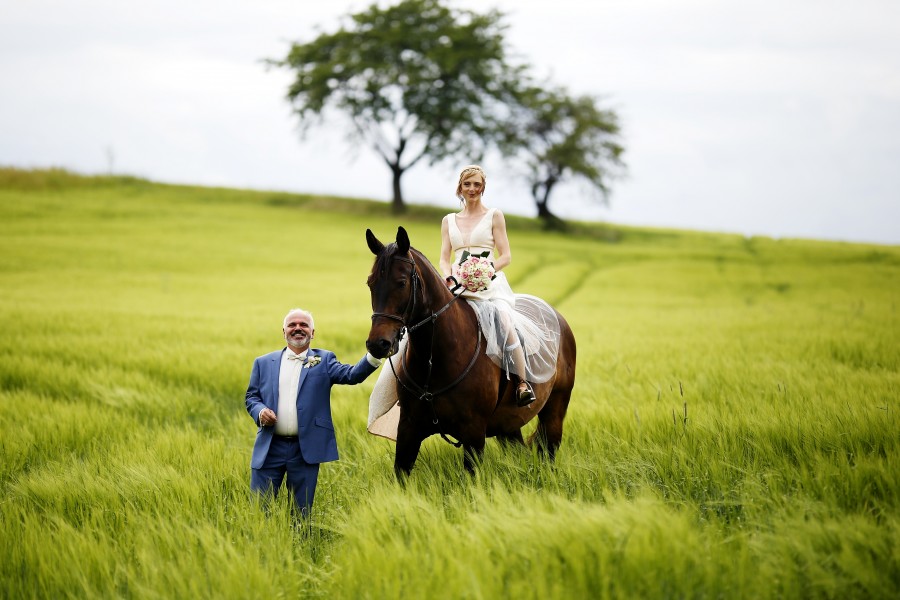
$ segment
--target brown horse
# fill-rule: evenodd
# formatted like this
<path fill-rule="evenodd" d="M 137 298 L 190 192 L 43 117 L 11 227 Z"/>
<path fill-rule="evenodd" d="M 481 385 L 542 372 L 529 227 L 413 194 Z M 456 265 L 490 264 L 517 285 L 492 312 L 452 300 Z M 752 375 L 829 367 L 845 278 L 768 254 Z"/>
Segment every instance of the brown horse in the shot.
<path fill-rule="evenodd" d="M 400 407 L 394 470 L 399 476 L 410 474 L 424 439 L 435 434 L 455 437 L 464 449 L 464 466 L 470 473 L 481 457 L 487 436 L 524 444 L 521 428 L 537 415 L 539 423 L 528 443 L 535 442 L 552 460 L 561 442 L 564 420 L 574 384 L 576 360 L 576 347 L 573 334 L 565 319 L 557 312 L 561 335 L 555 375 L 547 382 L 534 385 L 536 400 L 529 406 L 518 408 L 514 397 L 515 385 L 485 353 L 485 346 L 474 309 L 448 289 L 443 278 L 423 254 L 411 247 L 407 232 L 400 226 L 395 242 L 385 246 L 367 229 L 366 237 L 369 248 L 377 256 L 368 279 L 373 309 L 372 326 L 365 346 L 373 356 L 384 358 L 396 353 L 403 334 L 409 335 L 405 356 L 394 360 Z"/>

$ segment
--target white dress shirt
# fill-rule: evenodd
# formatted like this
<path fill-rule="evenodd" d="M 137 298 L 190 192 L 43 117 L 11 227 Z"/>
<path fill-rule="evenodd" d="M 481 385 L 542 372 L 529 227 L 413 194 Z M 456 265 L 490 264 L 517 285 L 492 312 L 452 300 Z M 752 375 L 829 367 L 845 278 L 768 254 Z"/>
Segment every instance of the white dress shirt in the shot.
<path fill-rule="evenodd" d="M 277 417 L 274 431 L 275 435 L 298 435 L 297 395 L 300 375 L 307 355 L 306 351 L 299 354 L 294 353 L 289 346 L 282 354 L 279 375 L 279 393 Z"/>

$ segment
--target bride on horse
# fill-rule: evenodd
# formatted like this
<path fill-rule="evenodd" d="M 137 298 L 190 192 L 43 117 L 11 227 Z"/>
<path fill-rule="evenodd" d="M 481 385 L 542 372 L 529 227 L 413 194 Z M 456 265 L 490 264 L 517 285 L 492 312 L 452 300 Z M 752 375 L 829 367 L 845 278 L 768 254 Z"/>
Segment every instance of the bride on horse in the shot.
<path fill-rule="evenodd" d="M 493 264 L 494 277 L 485 290 L 471 291 L 463 286 L 461 295 L 471 302 L 486 340 L 488 356 L 509 375 L 517 379 L 518 385 L 516 395 L 519 406 L 525 406 L 536 400 L 531 383 L 547 381 L 554 374 L 559 340 L 559 324 L 554 312 L 546 303 L 534 297 L 513 292 L 502 270 L 511 263 L 512 257 L 503 213 L 498 209 L 485 207 L 483 200 L 486 184 L 486 175 L 480 166 L 472 165 L 464 168 L 460 174 L 456 195 L 462 204 L 461 212 L 447 214 L 442 221 L 440 267 L 449 287 L 453 289 L 459 285 L 457 277 L 468 256 L 482 256 Z"/>
<path fill-rule="evenodd" d="M 447 214 L 442 221 L 440 269 L 448 288 L 468 301 L 475 313 L 485 342 L 485 353 L 517 386 L 515 397 L 518 406 L 525 407 L 534 402 L 536 397 L 532 384 L 547 382 L 555 376 L 560 345 L 560 321 L 552 307 L 538 297 L 513 292 L 503 271 L 511 262 L 512 256 L 503 213 L 499 209 L 487 207 L 482 203 L 487 179 L 481 166 L 472 165 L 464 168 L 460 174 L 456 194 L 462 205 L 460 212 Z M 408 338 L 404 338 L 389 366 L 381 370 L 370 399 L 368 431 L 395 440 L 399 413 L 395 358 L 403 356 Z M 491 279 L 483 285 L 467 285 L 467 261 L 472 262 L 473 258 L 490 264 Z"/>

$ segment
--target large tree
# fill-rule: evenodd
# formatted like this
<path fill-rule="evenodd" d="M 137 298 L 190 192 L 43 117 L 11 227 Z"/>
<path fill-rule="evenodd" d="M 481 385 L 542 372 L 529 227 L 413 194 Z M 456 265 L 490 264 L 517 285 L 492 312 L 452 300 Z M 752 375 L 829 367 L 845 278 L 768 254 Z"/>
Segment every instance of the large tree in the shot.
<path fill-rule="evenodd" d="M 405 0 L 384 9 L 375 4 L 360 13 L 349 15 L 336 33 L 323 33 L 307 43 L 294 43 L 285 59 L 269 63 L 295 70 L 296 76 L 286 95 L 300 119 L 302 131 L 315 122 L 321 122 L 322 112 L 331 107 L 349 118 L 351 135 L 371 146 L 386 163 L 392 174 L 394 212 L 404 212 L 405 206 L 401 189 L 402 174 L 426 157 L 431 164 L 452 157 L 463 157 L 468 163 L 479 159 L 495 137 L 495 126 L 506 105 L 507 82 L 515 78 L 519 68 L 507 62 L 502 15 L 495 10 L 484 14 L 447 8 L 438 0 Z"/>
<path fill-rule="evenodd" d="M 505 145 L 508 152 L 516 155 L 525 163 L 525 170 L 538 211 L 538 215 L 548 227 L 560 228 L 562 221 L 549 209 L 550 195 L 559 183 L 572 179 L 580 179 L 589 183 L 599 194 L 602 201 L 608 201 L 609 182 L 625 169 L 621 157 L 625 149 L 620 142 L 620 129 L 618 117 L 614 111 L 600 108 L 599 99 L 589 95 L 571 97 L 565 89 L 528 85 L 521 88 L 518 94 L 517 108 L 506 133 Z"/>

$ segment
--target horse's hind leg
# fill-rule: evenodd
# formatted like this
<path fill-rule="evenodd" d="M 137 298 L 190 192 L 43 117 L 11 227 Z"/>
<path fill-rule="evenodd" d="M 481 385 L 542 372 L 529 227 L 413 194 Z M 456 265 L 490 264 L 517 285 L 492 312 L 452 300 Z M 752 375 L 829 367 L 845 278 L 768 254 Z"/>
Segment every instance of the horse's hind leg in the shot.
<path fill-rule="evenodd" d="M 538 414 L 539 423 L 529 440 L 529 444 L 537 442 L 539 452 L 545 452 L 551 461 L 555 458 L 555 454 L 561 443 L 563 431 L 563 424 L 571 394 L 571 390 L 554 389 L 551 393 L 546 404 Z"/>

